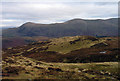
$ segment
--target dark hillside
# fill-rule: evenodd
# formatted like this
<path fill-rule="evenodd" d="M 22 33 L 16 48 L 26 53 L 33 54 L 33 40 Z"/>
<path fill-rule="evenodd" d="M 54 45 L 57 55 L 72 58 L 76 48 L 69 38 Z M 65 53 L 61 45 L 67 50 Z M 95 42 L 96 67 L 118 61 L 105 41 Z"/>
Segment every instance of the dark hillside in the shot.
<path fill-rule="evenodd" d="M 112 19 L 104 20 L 99 19 L 97 20 L 90 20 L 76 19 L 70 20 L 63 23 L 47 24 L 43 24 L 33 23 L 31 22 L 25 23 L 19 27 L 17 28 L 12 28 L 3 30 L 3 35 L 4 37 L 19 36 L 37 36 L 54 37 L 59 37 L 68 36 L 83 35 L 100 36 L 117 36 L 118 32 L 117 33 L 118 29 L 118 21 L 117 23 L 118 19 L 116 18 Z"/>

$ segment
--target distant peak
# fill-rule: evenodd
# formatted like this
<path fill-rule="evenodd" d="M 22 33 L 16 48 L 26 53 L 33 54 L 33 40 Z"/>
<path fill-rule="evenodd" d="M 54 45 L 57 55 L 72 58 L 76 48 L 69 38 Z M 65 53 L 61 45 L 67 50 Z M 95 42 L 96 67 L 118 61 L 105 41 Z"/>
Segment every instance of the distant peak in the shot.
<path fill-rule="evenodd" d="M 83 19 L 75 18 L 77 19 L 72 19 L 68 21 L 81 21 L 82 20 L 83 22 Z"/>
<path fill-rule="evenodd" d="M 31 22 L 27 22 L 22 25 L 19 27 L 29 27 L 35 24 L 36 23 Z"/>
<path fill-rule="evenodd" d="M 23 23 L 26 24 L 36 24 L 32 22 L 25 22 L 27 23 Z"/>
<path fill-rule="evenodd" d="M 73 19 L 65 22 L 66 23 L 75 23 L 84 22 L 84 20 L 83 19 L 75 18 L 77 19 Z"/>

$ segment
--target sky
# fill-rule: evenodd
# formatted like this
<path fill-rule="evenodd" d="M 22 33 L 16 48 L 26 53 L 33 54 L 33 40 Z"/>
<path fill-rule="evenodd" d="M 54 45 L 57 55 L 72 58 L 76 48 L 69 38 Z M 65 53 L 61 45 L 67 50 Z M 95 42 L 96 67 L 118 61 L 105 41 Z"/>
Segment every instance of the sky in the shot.
<path fill-rule="evenodd" d="M 118 16 L 118 1 L 116 0 L 112 0 L 108 2 L 108 0 L 103 0 L 102 2 L 98 0 L 97 1 L 93 0 L 92 2 L 89 0 L 84 1 L 82 0 L 65 0 L 67 1 L 60 0 L 62 1 L 55 0 L 49 1 L 51 0 L 43 0 L 45 1 L 39 0 L 24 0 L 20 1 L 14 0 L 13 1 L 7 0 L 5 1 L 3 0 L 2 3 L 0 3 L 2 6 L 1 5 L 2 10 L 0 12 L 1 12 L 0 17 L 1 18 L 0 21 L 2 21 L 2 23 L 0 23 L 0 27 L 18 27 L 23 24 L 27 22 L 31 22 L 44 24 L 57 23 L 61 23 L 75 18 L 88 19 L 102 19 L 117 18 Z"/>

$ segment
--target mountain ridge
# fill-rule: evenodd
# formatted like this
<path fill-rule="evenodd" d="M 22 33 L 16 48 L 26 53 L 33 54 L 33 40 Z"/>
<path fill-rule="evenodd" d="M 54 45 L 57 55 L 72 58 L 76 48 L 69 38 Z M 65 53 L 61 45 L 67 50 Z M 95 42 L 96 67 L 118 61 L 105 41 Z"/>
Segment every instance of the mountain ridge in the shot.
<path fill-rule="evenodd" d="M 78 21 L 76 20 L 85 21 L 104 21 L 109 20 L 109 21 L 118 19 L 119 18 L 115 18 L 103 19 L 87 19 L 77 18 L 73 18 L 75 19 L 71 19 L 63 22 L 57 23 L 58 22 L 54 23 L 50 23 L 49 25 L 52 24 L 56 24 L 65 23 L 71 21 Z M 28 22 L 24 23 L 25 24 L 39 24 L 48 25 L 48 24 L 39 23 L 31 22 Z M 23 24 L 22 24 L 22 25 L 23 25 Z"/>
<path fill-rule="evenodd" d="M 3 30 L 3 37 L 6 36 L 4 37 L 15 36 L 38 36 L 55 37 L 71 36 L 80 35 L 84 35 L 97 36 L 95 35 L 100 36 L 117 36 L 118 32 L 117 33 L 118 27 L 118 21 L 117 23 L 118 19 L 116 18 L 111 18 L 113 19 L 101 20 L 102 19 L 94 20 L 90 20 L 78 19 L 74 19 L 61 23 L 44 24 L 35 23 L 31 22 L 24 23 L 24 24 L 17 28 L 14 28 Z"/>

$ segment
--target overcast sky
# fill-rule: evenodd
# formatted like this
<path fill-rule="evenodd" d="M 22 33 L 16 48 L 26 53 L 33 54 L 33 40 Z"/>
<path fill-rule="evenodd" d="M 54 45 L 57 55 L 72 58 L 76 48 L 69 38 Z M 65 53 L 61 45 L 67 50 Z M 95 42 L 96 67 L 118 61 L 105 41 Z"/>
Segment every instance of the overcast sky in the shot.
<path fill-rule="evenodd" d="M 57 2 L 57 0 L 55 0 L 51 2 L 46 1 L 44 2 L 41 1 L 37 2 L 38 1 L 30 2 L 31 1 L 19 2 L 2 2 L 2 24 L 0 24 L 0 27 L 17 27 L 21 25 L 26 22 L 31 22 L 47 24 L 52 23 L 57 23 L 64 22 L 68 20 L 76 18 L 89 19 L 100 19 L 117 18 L 118 16 L 118 2 L 115 0 L 110 0 L 113 2 L 84 2 L 80 1 L 76 2 L 72 1 L 65 1 Z"/>

